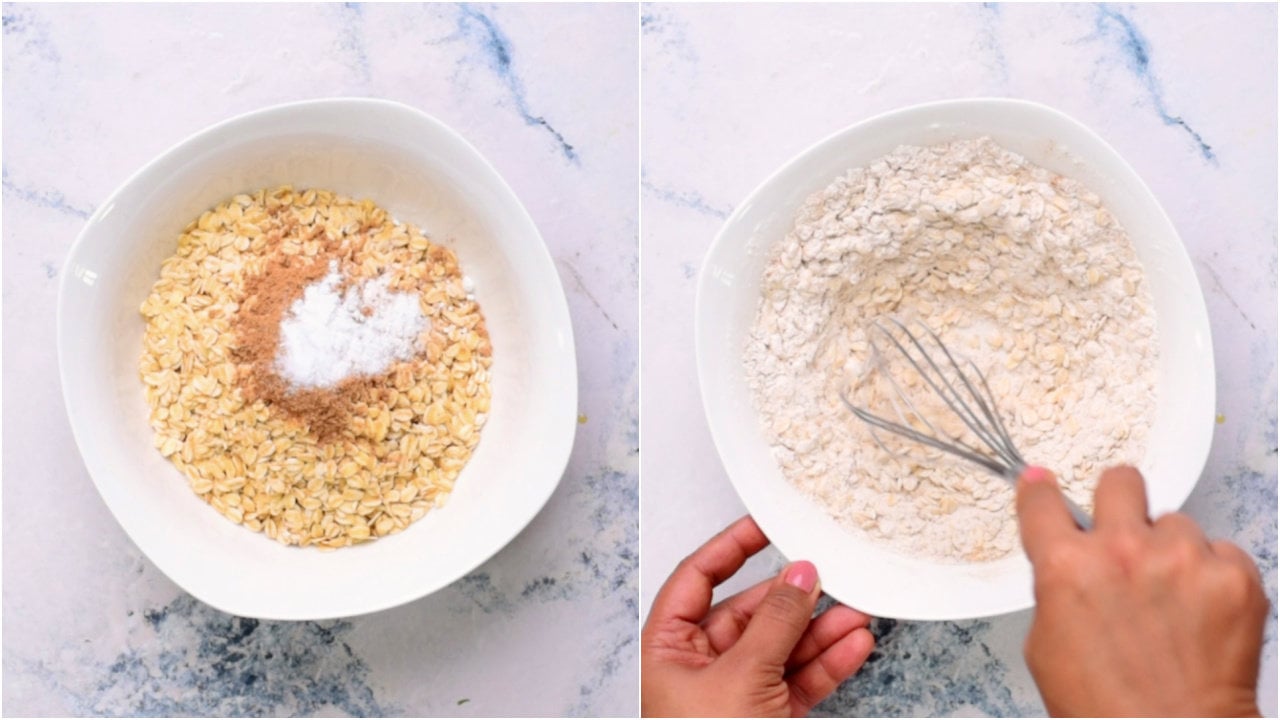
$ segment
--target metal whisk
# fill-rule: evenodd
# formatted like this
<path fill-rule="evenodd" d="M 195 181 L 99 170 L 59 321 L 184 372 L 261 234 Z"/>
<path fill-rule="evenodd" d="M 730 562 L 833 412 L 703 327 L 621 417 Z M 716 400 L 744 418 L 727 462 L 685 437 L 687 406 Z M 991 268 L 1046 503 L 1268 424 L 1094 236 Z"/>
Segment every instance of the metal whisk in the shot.
<path fill-rule="evenodd" d="M 884 430 L 970 461 L 1011 482 L 1015 481 L 1027 465 L 1015 446 L 999 414 L 994 397 L 985 377 L 971 360 L 962 357 L 971 374 L 966 373 L 954 355 L 931 329 L 917 322 L 928 337 L 925 342 L 897 319 L 889 318 L 905 337 L 905 343 L 880 322 L 874 322 L 867 332 L 873 365 L 891 386 L 897 399 L 890 399 L 901 422 L 894 422 L 856 406 L 841 392 L 841 399 L 851 412 L 870 426 L 873 437 L 885 452 L 891 452 L 880 439 L 875 429 Z M 982 447 L 941 431 L 920 413 L 889 370 L 877 336 L 884 336 L 907 361 L 911 368 L 980 441 Z M 1088 514 L 1068 498 L 1068 507 L 1076 523 L 1083 529 L 1089 529 L 1093 522 Z M 927 433 L 911 427 L 902 406 L 931 432 Z M 928 339 L 932 340 L 935 351 L 932 355 L 925 345 Z"/>

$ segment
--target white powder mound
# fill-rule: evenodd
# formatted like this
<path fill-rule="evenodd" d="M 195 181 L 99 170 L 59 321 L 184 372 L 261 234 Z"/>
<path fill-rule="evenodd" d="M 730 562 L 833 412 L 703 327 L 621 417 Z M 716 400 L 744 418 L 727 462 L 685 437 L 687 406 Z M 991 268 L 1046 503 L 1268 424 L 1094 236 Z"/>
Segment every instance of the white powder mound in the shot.
<path fill-rule="evenodd" d="M 392 291 L 387 274 L 353 284 L 344 294 L 341 290 L 342 276 L 335 262 L 331 262 L 329 272 L 306 288 L 302 296 L 292 304 L 281 323 L 277 370 L 284 379 L 299 388 L 324 388 L 334 386 L 348 378 L 381 374 L 398 361 L 409 360 L 420 351 L 419 337 L 430 328 L 430 323 L 420 311 L 418 294 Z"/>
<path fill-rule="evenodd" d="M 1128 236 L 1093 193 L 1079 183 L 1039 167 L 985 138 L 927 147 L 903 147 L 864 168 L 850 170 L 800 207 L 793 230 L 770 250 L 758 312 L 744 349 L 745 376 L 783 475 L 846 526 L 911 555 L 956 561 L 985 561 L 1007 556 L 1018 544 L 1011 485 L 976 466 L 929 448 L 885 442 L 902 456 L 878 446 L 867 427 L 842 405 L 839 393 L 885 417 L 897 417 L 885 405 L 884 387 L 868 379 L 868 323 L 888 315 L 926 323 L 954 350 L 967 355 L 987 377 L 1012 438 L 1027 461 L 1056 470 L 1068 495 L 1089 509 L 1098 472 L 1108 465 L 1142 460 L 1155 406 L 1156 327 L 1149 287 Z"/>

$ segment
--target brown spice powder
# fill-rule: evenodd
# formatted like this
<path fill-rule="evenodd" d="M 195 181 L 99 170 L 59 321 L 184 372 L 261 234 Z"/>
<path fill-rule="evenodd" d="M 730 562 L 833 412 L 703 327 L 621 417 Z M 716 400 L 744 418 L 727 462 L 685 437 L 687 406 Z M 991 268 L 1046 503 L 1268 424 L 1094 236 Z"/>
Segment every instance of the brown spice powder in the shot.
<path fill-rule="evenodd" d="M 336 243 L 325 234 L 329 246 L 314 257 L 285 254 L 278 249 L 287 240 L 299 235 L 297 222 L 290 222 L 268 233 L 268 243 L 276 250 L 263 272 L 245 279 L 245 298 L 231 321 L 237 342 L 232 354 L 240 366 L 236 379 L 248 402 L 261 400 L 304 424 L 322 444 L 338 440 L 348 428 L 357 405 L 377 400 L 379 387 L 387 384 L 386 375 L 349 378 L 330 388 L 295 388 L 276 371 L 276 358 L 279 346 L 281 321 L 294 302 L 302 297 L 307 286 L 327 275 L 331 261 L 349 260 L 364 242 L 365 234 L 349 237 L 346 242 Z M 316 226 L 299 239 L 308 240 L 325 233 L 322 227 Z M 339 286 L 344 293 L 353 283 L 348 277 Z"/>

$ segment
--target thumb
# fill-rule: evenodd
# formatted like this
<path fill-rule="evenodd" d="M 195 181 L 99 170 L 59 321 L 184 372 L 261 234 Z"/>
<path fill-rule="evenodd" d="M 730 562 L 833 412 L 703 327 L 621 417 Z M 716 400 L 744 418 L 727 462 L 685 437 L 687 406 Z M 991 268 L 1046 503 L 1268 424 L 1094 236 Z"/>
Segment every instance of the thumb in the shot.
<path fill-rule="evenodd" d="M 797 561 L 787 566 L 775 579 L 770 589 L 757 607 L 740 639 L 728 653 L 739 657 L 741 661 L 769 668 L 777 668 L 781 674 L 790 655 L 808 627 L 821 593 L 816 567 L 809 561 Z"/>

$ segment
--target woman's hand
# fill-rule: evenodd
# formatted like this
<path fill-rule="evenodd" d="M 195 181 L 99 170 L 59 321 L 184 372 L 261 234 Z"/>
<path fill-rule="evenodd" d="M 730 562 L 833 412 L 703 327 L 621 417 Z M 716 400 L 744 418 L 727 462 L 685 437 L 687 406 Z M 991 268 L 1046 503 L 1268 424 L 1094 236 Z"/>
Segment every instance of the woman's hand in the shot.
<path fill-rule="evenodd" d="M 657 595 L 642 633 L 642 713 L 646 716 L 803 716 L 862 665 L 874 647 L 868 616 L 844 606 L 835 606 L 812 618 L 821 593 L 815 567 L 805 560 L 789 564 L 778 576 L 711 606 L 713 588 L 737 572 L 748 558 L 768 545 L 768 540 L 750 517 L 743 517 L 682 561 Z"/>
<path fill-rule="evenodd" d="M 1176 512 L 1150 522 L 1142 476 L 1134 468 L 1122 467 L 1104 471 L 1095 494 L 1095 529 L 1086 533 L 1074 526 L 1053 475 L 1040 468 L 1029 468 L 1018 482 L 1017 504 L 1022 544 L 1034 568 L 1036 609 L 1025 647 L 1026 659 L 1050 714 L 1077 716 L 1257 716 L 1256 694 L 1263 629 L 1269 606 L 1256 565 L 1243 550 L 1224 540 L 1210 542 L 1192 519 Z"/>

